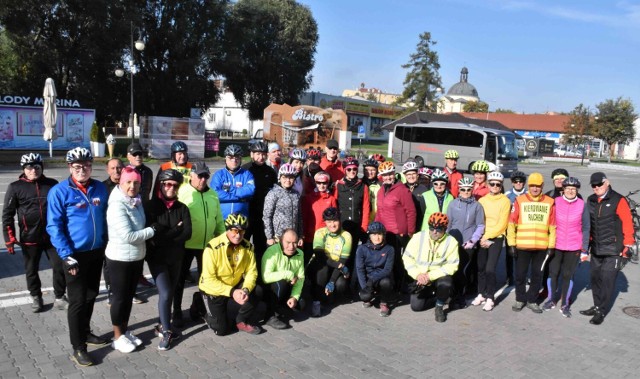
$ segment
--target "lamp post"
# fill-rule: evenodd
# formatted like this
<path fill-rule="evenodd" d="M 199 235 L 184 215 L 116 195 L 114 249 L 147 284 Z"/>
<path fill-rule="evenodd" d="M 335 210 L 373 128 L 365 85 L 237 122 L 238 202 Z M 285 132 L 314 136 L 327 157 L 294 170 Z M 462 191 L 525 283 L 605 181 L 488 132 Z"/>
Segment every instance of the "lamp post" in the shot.
<path fill-rule="evenodd" d="M 581 166 L 583 165 L 586 149 L 586 141 L 590 141 L 590 137 L 588 133 L 590 133 L 590 111 L 587 116 L 587 121 L 586 127 L 584 131 L 585 135 L 583 137 L 582 151 L 581 158 Z M 598 116 L 594 116 L 594 122 L 596 122 L 596 124 L 598 120 Z"/>
<path fill-rule="evenodd" d="M 131 128 L 132 135 L 131 142 L 135 142 L 134 108 L 134 92 L 133 77 L 136 71 L 134 63 L 134 48 L 139 51 L 143 51 L 145 47 L 145 43 L 141 39 L 140 33 L 140 29 L 136 28 L 138 31 L 138 40 L 134 41 L 134 28 L 132 20 L 130 24 L 131 30 L 131 44 L 129 61 L 130 83 L 130 111 L 129 124 Z M 122 68 L 117 68 L 115 71 L 115 75 L 118 77 L 123 77 L 126 71 Z"/>

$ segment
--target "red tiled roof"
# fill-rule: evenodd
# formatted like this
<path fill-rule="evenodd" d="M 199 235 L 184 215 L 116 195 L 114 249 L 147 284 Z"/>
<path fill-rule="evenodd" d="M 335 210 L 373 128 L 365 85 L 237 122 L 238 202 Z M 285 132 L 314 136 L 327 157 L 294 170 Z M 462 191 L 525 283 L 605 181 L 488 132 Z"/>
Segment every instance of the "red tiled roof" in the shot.
<path fill-rule="evenodd" d="M 536 131 L 547 132 L 564 133 L 566 125 L 570 123 L 570 115 L 527 114 L 493 113 L 488 113 L 488 120 L 497 121 L 515 131 L 521 130 L 524 131 Z M 459 114 L 466 117 L 487 120 L 487 113 L 471 112 L 463 112 Z"/>

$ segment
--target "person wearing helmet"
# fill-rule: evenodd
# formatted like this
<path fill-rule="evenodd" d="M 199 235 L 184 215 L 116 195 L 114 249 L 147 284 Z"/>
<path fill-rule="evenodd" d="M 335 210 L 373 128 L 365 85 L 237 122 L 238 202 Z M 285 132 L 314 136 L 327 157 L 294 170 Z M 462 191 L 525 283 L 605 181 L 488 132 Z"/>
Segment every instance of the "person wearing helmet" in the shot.
<path fill-rule="evenodd" d="M 322 151 L 318 149 L 314 148 L 309 148 L 307 151 L 307 159 L 306 164 L 307 166 L 312 163 L 315 163 L 320 164 L 322 156 Z"/>
<path fill-rule="evenodd" d="M 435 294 L 436 299 L 435 314 L 435 322 L 446 322 L 446 314 L 443 306 L 453 291 L 453 277 L 459 266 L 458 244 L 457 240 L 446 232 L 449 223 L 447 215 L 440 212 L 434 212 L 427 221 L 428 229 L 415 234 L 409 242 L 402 257 L 402 261 L 410 277 L 415 280 L 411 285 L 410 305 L 412 310 L 417 312 L 425 310 L 429 299 Z"/>
<path fill-rule="evenodd" d="M 66 161 L 69 167 L 70 177 L 49 190 L 47 198 L 47 224 L 46 229 L 52 243 L 63 262 L 69 307 L 67 316 L 71 343 L 74 351 L 72 358 L 79 366 L 89 366 L 95 363 L 87 351 L 87 344 L 102 346 L 107 344 L 107 340 L 97 336 L 90 331 L 90 322 L 96 297 L 99 293 L 100 279 L 107 237 L 106 213 L 109 195 L 106 186 L 101 182 L 91 178 L 93 157 L 87 148 L 77 147 L 67 152 Z"/>
<path fill-rule="evenodd" d="M 363 181 L 369 189 L 370 207 L 369 218 L 368 222 L 373 222 L 377 211 L 377 194 L 380 188 L 380 182 L 378 176 L 378 161 L 370 158 L 363 162 Z"/>
<path fill-rule="evenodd" d="M 224 152 L 225 156 L 225 168 L 217 171 L 213 175 L 210 183 L 212 188 L 218 195 L 222 210 L 223 217 L 225 218 L 231 213 L 240 213 L 247 217 L 249 216 L 249 204 L 255 192 L 255 184 L 254 177 L 251 172 L 241 167 L 243 150 L 239 145 L 232 144 L 227 147 Z"/>
<path fill-rule="evenodd" d="M 322 154 L 321 150 L 312 148 L 307 150 L 307 158 L 306 163 L 302 171 L 302 180 L 303 186 L 302 193 L 302 197 L 306 196 L 310 193 L 313 193 L 316 187 L 314 181 L 314 177 L 318 172 L 323 171 L 320 166 Z"/>
<path fill-rule="evenodd" d="M 478 160 L 480 161 L 475 161 L 472 165 L 471 170 L 474 176 L 474 181 L 473 194 L 477 201 L 483 196 L 490 192 L 486 182 L 487 174 L 490 170 L 489 166 L 487 162 L 483 160 Z"/>
<path fill-rule="evenodd" d="M 401 253 L 411 237 L 416 231 L 416 224 L 417 212 L 414 204 L 412 195 L 408 189 L 398 178 L 394 164 L 390 161 L 384 161 L 378 167 L 379 176 L 382 178 L 382 184 L 380 189 L 377 194 L 377 209 L 375 220 L 385 225 L 386 231 L 386 242 L 393 247 L 395 252 L 394 272 L 395 290 L 400 291 L 406 284 L 405 280 L 406 274 L 401 258 Z"/>
<path fill-rule="evenodd" d="M 56 309 L 64 310 L 68 308 L 68 302 L 65 295 L 66 287 L 65 276 L 61 259 L 53 249 L 46 230 L 47 216 L 47 196 L 50 190 L 59 182 L 44 175 L 44 163 L 40 154 L 36 153 L 28 153 L 21 157 L 20 164 L 22 171 L 17 180 L 8 185 L 5 193 L 2 217 L 4 241 L 9 254 L 15 254 L 15 244 L 21 246 L 25 269 L 27 288 L 32 299 L 31 308 L 34 313 L 42 312 L 43 308 L 43 301 L 39 273 L 39 264 L 44 251 L 52 267 L 52 276 L 55 299 L 53 304 Z M 18 218 L 19 234 L 15 231 L 15 216 Z"/>
<path fill-rule="evenodd" d="M 266 163 L 268 148 L 266 143 L 260 141 L 250 146 L 250 150 L 251 162 L 244 164 L 243 169 L 249 171 L 254 177 L 255 190 L 253 196 L 249 202 L 249 226 L 245 234 L 245 238 L 252 241 L 257 264 L 259 269 L 262 255 L 267 247 L 263 221 L 263 213 L 265 198 L 268 193 L 278 180 L 276 172 L 270 167 Z"/>
<path fill-rule="evenodd" d="M 337 200 L 329 189 L 331 184 L 329 175 L 325 171 L 320 171 L 314 175 L 314 181 L 316 186 L 315 190 L 302 197 L 302 215 L 304 215 L 303 225 L 304 235 L 304 252 L 305 266 L 309 261 L 313 253 L 313 240 L 316 230 L 326 226 L 322 216 L 325 209 L 338 206 Z"/>
<path fill-rule="evenodd" d="M 142 179 L 140 193 L 143 202 L 147 202 L 150 198 L 153 185 L 153 170 L 144 164 L 144 151 L 142 147 L 139 143 L 135 142 L 128 146 L 127 151 L 127 158 L 130 165 L 134 166 L 136 170 L 140 175 Z"/>
<path fill-rule="evenodd" d="M 421 167 L 418 172 L 419 176 L 419 179 L 420 183 L 428 189 L 431 189 L 431 177 L 433 173 L 433 170 L 429 168 L 425 167 Z"/>
<path fill-rule="evenodd" d="M 225 220 L 226 232 L 214 238 L 208 242 L 203 254 L 203 270 L 198 285 L 205 307 L 199 307 L 198 312 L 204 315 L 204 319 L 209 328 L 219 337 L 228 334 L 230 330 L 227 319 L 227 314 L 229 303 L 234 302 L 240 307 L 235 318 L 236 326 L 240 331 L 255 335 L 260 334 L 263 330 L 258 326 L 252 325 L 250 322 L 258 301 L 254 291 L 258 277 L 258 273 L 252 244 L 244 238 L 244 233 L 248 225 L 248 218 L 241 213 L 230 213 Z"/>
<path fill-rule="evenodd" d="M 184 325 L 182 306 L 185 280 L 190 275 L 190 269 L 194 257 L 197 263 L 197 278 L 199 278 L 202 271 L 202 255 L 208 241 L 224 233 L 225 227 L 220 203 L 216 192 L 207 185 L 210 175 L 209 168 L 204 161 L 193 162 L 188 183 L 178 188 L 178 199 L 187 206 L 191 220 L 191 236 L 185 243 L 185 251 L 179 278 L 178 278 L 173 299 L 173 326 L 180 328 Z M 199 295 L 195 294 L 192 300 L 191 309 L 195 306 Z"/>
<path fill-rule="evenodd" d="M 447 183 L 447 189 L 450 191 L 454 198 L 458 198 L 458 183 L 460 179 L 464 176 L 457 170 L 457 166 L 459 157 L 459 153 L 455 150 L 447 150 L 444 155 L 445 161 L 445 165 L 443 170 L 448 176 L 449 180 Z"/>
<path fill-rule="evenodd" d="M 341 217 L 338 208 L 331 207 L 324 210 L 323 217 L 326 226 L 317 230 L 314 235 L 313 244 L 314 255 L 308 270 L 312 285 L 312 300 L 311 317 L 318 317 L 322 315 L 321 302 L 325 302 L 331 297 L 337 294 L 342 295 L 347 293 L 349 287 L 348 282 L 350 271 L 346 264 L 350 254 L 353 240 L 349 232 L 342 229 L 340 221 Z"/>
<path fill-rule="evenodd" d="M 444 171 L 437 169 L 433 172 L 431 180 L 433 188 L 427 191 L 422 194 L 425 204 L 425 210 L 420 230 L 425 231 L 428 229 L 428 219 L 434 212 L 446 213 L 449 205 L 454 199 L 454 198 L 447 188 L 448 176 Z"/>
<path fill-rule="evenodd" d="M 555 198 L 556 230 L 556 236 L 555 254 L 549 264 L 549 276 L 546 282 L 548 295 L 542 306 L 543 310 L 548 311 L 554 308 L 560 299 L 563 304 L 559 309 L 564 317 L 571 317 L 570 306 L 572 302 L 573 275 L 581 257 L 587 255 L 589 244 L 590 221 L 588 208 L 583 200 L 577 196 L 580 186 L 580 181 L 574 177 L 568 177 L 563 180 L 563 188 L 562 195 Z M 555 298 L 558 291 L 558 280 L 562 272 L 562 289 L 560 298 Z"/>
<path fill-rule="evenodd" d="M 615 295 L 618 272 L 623 268 L 626 262 L 630 259 L 635 242 L 633 221 L 629 204 L 626 198 L 613 189 L 610 182 L 605 173 L 601 172 L 595 172 L 590 177 L 590 183 L 593 193 L 587 200 L 590 217 L 590 275 L 593 300 L 594 305 L 588 309 L 579 311 L 580 315 L 592 316 L 589 322 L 593 325 L 600 325 L 611 308 L 611 302 Z"/>
<path fill-rule="evenodd" d="M 483 207 L 478 203 L 472 195 L 473 180 L 467 177 L 464 177 L 458 181 L 459 196 L 450 203 L 446 213 L 449 219 L 447 232 L 458 241 L 460 262 L 454 277 L 455 297 L 449 305 L 458 308 L 466 308 L 466 303 L 465 296 L 476 293 L 473 287 L 477 285 L 477 270 L 476 255 L 478 244 L 485 230 L 485 215 Z"/>
<path fill-rule="evenodd" d="M 267 159 L 266 164 L 274 170 L 277 174 L 282 163 L 282 152 L 281 148 L 279 144 L 275 142 L 268 143 Z"/>
<path fill-rule="evenodd" d="M 358 283 L 360 288 L 359 293 L 360 298 L 363 302 L 363 307 L 370 308 L 375 297 L 379 297 L 380 306 L 380 316 L 385 317 L 389 316 L 390 312 L 389 305 L 393 296 L 393 276 L 394 250 L 392 246 L 386 244 L 385 240 L 386 230 L 383 224 L 375 221 L 368 225 L 367 232 L 369 239 L 367 242 L 359 246 L 356 252 L 356 270 Z"/>
<path fill-rule="evenodd" d="M 283 233 L 281 240 L 268 248 L 263 257 L 261 274 L 262 280 L 265 285 L 265 301 L 267 305 L 266 324 L 276 329 L 285 329 L 289 327 L 289 321 L 293 316 L 293 309 L 299 309 L 298 305 L 302 292 L 305 279 L 305 267 L 303 253 L 297 246 L 298 236 L 294 229 L 286 229 Z"/>
<path fill-rule="evenodd" d="M 546 195 L 551 197 L 555 199 L 556 198 L 562 196 L 563 187 L 563 183 L 564 179 L 568 178 L 569 174 L 567 170 L 563 168 L 557 168 L 552 171 L 551 175 L 552 181 L 553 179 L 554 188 L 546 193 Z"/>
<path fill-rule="evenodd" d="M 525 185 L 527 177 L 526 174 L 521 171 L 516 171 L 512 173 L 510 178 L 512 186 L 511 190 L 504 193 L 509 199 L 512 205 L 513 204 L 517 196 L 521 195 L 526 193 L 526 189 Z M 506 254 L 505 259 L 507 286 L 515 286 L 514 269 L 514 258 L 510 254 Z M 508 247 L 508 241 L 505 241 L 507 251 L 509 251 Z"/>
<path fill-rule="evenodd" d="M 385 162 L 386 161 L 386 157 L 385 159 L 384 155 L 377 153 L 371 155 L 371 159 L 372 159 L 378 162 L 379 163 Z"/>
<path fill-rule="evenodd" d="M 357 176 L 358 172 L 359 164 L 358 160 L 351 158 L 346 158 L 343 163 L 345 171 L 345 175 L 342 179 L 337 181 L 334 188 L 334 196 L 337 200 L 338 206 L 341 216 L 341 222 L 342 228 L 350 233 L 353 239 L 352 249 L 347 265 L 353 272 L 356 249 L 359 241 L 367 241 L 366 233 L 369 217 L 370 207 L 369 190 L 366 184 Z M 355 280 L 352 285 L 355 286 Z"/>
<path fill-rule="evenodd" d="M 186 143 L 182 141 L 175 141 L 170 148 L 171 157 L 170 161 L 161 164 L 157 174 L 156 175 L 156 179 L 152 193 L 152 196 L 158 196 L 158 191 L 161 190 L 157 176 L 163 171 L 171 169 L 176 170 L 182 174 L 186 184 L 189 179 L 189 175 L 192 164 L 188 162 L 189 158 L 188 153 L 188 147 Z"/>
<path fill-rule="evenodd" d="M 479 244 L 480 246 L 477 257 L 478 277 L 478 296 L 473 300 L 472 305 L 477 306 L 484 304 L 483 311 L 492 311 L 495 305 L 496 279 L 496 268 L 500 256 L 507 227 L 511 208 L 511 203 L 502 190 L 502 186 L 504 178 L 500 172 L 494 171 L 487 174 L 487 181 L 489 185 L 490 193 L 478 200 L 484 211 L 485 217 L 485 230 Z"/>
<path fill-rule="evenodd" d="M 302 195 L 303 193 L 303 171 L 305 164 L 307 156 L 306 151 L 300 148 L 295 148 L 290 151 L 289 157 L 290 155 L 289 163 L 295 168 L 297 172 L 293 187 L 297 191 Z"/>
<path fill-rule="evenodd" d="M 512 307 L 513 311 L 520 312 L 526 305 L 533 313 L 542 313 L 543 311 L 537 303 L 537 299 L 541 284 L 541 274 L 545 263 L 554 252 L 556 240 L 556 224 L 554 200 L 542 192 L 544 181 L 542 174 L 535 172 L 528 176 L 528 193 L 518 196 L 513 204 L 507 229 L 508 251 L 516 259 L 516 301 Z M 527 275 L 530 269 L 531 275 L 530 285 L 527 291 L 526 285 Z"/>
<path fill-rule="evenodd" d="M 290 228 L 294 229 L 299 237 L 298 246 L 303 246 L 303 229 L 300 199 L 300 193 L 293 188 L 294 181 L 297 174 L 296 170 L 292 165 L 285 163 L 280 167 L 279 174 L 279 185 L 274 185 L 265 198 L 265 202 L 263 215 L 263 219 L 268 246 L 274 245 L 282 235 L 285 229 Z"/>
<path fill-rule="evenodd" d="M 423 194 L 429 189 L 419 182 L 419 173 L 418 175 L 419 168 L 416 162 L 412 161 L 406 161 L 401 169 L 406 181 L 405 184 L 411 193 L 413 198 L 415 208 L 417 213 L 416 220 L 416 230 L 421 230 L 424 215 L 426 208 L 425 200 Z"/>
<path fill-rule="evenodd" d="M 322 170 L 326 172 L 330 175 L 332 182 L 342 179 L 345 173 L 342 163 L 338 158 L 339 152 L 339 143 L 335 140 L 331 139 L 327 141 L 325 152 L 326 150 L 326 155 L 322 157 L 320 164 Z"/>
<path fill-rule="evenodd" d="M 192 230 L 191 218 L 189 208 L 177 199 L 179 187 L 185 182 L 182 173 L 173 169 L 168 169 L 160 172 L 157 177 L 160 187 L 160 192 L 156 193 L 145 207 L 145 213 L 147 225 L 159 224 L 168 231 L 155 235 L 147 243 L 147 251 L 146 260 L 158 291 L 158 303 L 159 323 L 155 327 L 154 332 L 160 339 L 158 346 L 158 350 L 169 350 L 172 341 L 180 334 L 171 327 L 171 311 L 175 290 L 180 276 L 185 249 L 185 242 L 191 238 Z"/>

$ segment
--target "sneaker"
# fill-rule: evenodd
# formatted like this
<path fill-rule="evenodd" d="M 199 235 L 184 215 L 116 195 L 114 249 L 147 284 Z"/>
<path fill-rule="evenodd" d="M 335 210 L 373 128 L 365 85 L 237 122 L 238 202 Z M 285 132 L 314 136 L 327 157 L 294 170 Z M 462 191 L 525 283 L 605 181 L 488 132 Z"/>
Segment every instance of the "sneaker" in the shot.
<path fill-rule="evenodd" d="M 86 367 L 91 366 L 95 363 L 94 362 L 90 355 L 88 353 L 86 349 L 76 349 L 78 350 L 74 350 L 74 352 L 72 356 L 71 355 L 71 360 L 73 361 L 80 366 Z"/>
<path fill-rule="evenodd" d="M 439 305 L 436 305 L 435 310 L 435 318 L 436 322 L 442 323 L 446 321 L 446 315 L 444 312 L 443 306 Z"/>
<path fill-rule="evenodd" d="M 141 346 L 143 341 L 136 336 L 130 331 L 127 331 L 124 335 L 137 347 Z"/>
<path fill-rule="evenodd" d="M 556 304 L 551 300 L 546 300 L 548 301 L 545 301 L 542 307 L 543 310 L 545 311 L 549 311 L 555 308 Z"/>
<path fill-rule="evenodd" d="M 313 301 L 312 306 L 311 313 L 311 317 L 320 317 L 322 313 L 320 301 Z"/>
<path fill-rule="evenodd" d="M 380 316 L 383 317 L 388 317 L 390 314 L 390 310 L 389 306 L 385 303 L 380 303 Z"/>
<path fill-rule="evenodd" d="M 144 275 L 141 275 L 139 279 L 139 285 L 141 285 L 147 287 L 154 287 L 154 284 L 149 281 Z"/>
<path fill-rule="evenodd" d="M 483 294 L 478 294 L 476 298 L 471 302 L 471 305 L 476 306 L 478 306 L 482 304 L 487 300 L 486 298 L 481 295 Z"/>
<path fill-rule="evenodd" d="M 518 312 L 522 310 L 524 308 L 525 304 L 525 303 L 520 301 L 516 301 L 512 306 L 512 310 Z"/>
<path fill-rule="evenodd" d="M 571 314 L 569 306 L 562 306 L 560 309 L 561 314 L 566 318 L 570 318 L 571 316 Z"/>
<path fill-rule="evenodd" d="M 285 322 L 281 320 L 276 316 L 275 315 L 270 317 L 266 323 L 266 324 L 275 329 L 282 330 L 282 329 L 286 329 L 288 326 Z"/>
<path fill-rule="evenodd" d="M 135 344 L 128 339 L 125 335 L 121 335 L 118 339 L 113 341 L 112 344 L 112 348 L 119 351 L 123 353 L 129 353 L 135 350 L 136 348 Z"/>
<path fill-rule="evenodd" d="M 184 326 L 184 320 L 182 314 L 182 310 L 175 310 L 173 313 L 172 321 L 172 325 L 173 325 L 176 327 L 180 328 Z"/>
<path fill-rule="evenodd" d="M 535 302 L 533 303 L 527 303 L 527 308 L 528 308 L 533 312 L 539 314 L 543 313 L 543 311 L 541 307 L 536 303 Z"/>
<path fill-rule="evenodd" d="M 243 322 L 240 322 L 236 324 L 236 326 L 240 332 L 241 331 L 251 334 L 256 335 L 261 333 L 261 329 L 259 327 L 248 324 Z"/>
<path fill-rule="evenodd" d="M 158 350 L 163 351 L 169 350 L 171 346 L 170 345 L 172 340 L 172 336 L 170 331 L 166 331 L 168 332 L 162 332 L 160 335 L 160 341 L 158 345 Z"/>
<path fill-rule="evenodd" d="M 161 324 L 157 324 L 154 328 L 154 335 L 157 337 L 161 337 L 163 333 L 163 328 Z M 177 340 L 181 337 L 181 333 L 176 331 L 169 331 L 171 334 L 171 340 Z"/>
<path fill-rule="evenodd" d="M 87 333 L 86 342 L 88 345 L 97 346 L 104 346 L 104 345 L 108 344 L 108 340 L 104 338 L 100 337 L 96 335 L 91 332 Z"/>
<path fill-rule="evenodd" d="M 362 305 L 363 308 L 370 308 L 374 305 L 370 302 L 363 302 Z"/>
<path fill-rule="evenodd" d="M 483 311 L 492 311 L 494 307 L 494 301 L 491 299 L 486 299 L 485 305 L 483 307 Z"/>
<path fill-rule="evenodd" d="M 42 311 L 43 309 L 43 301 L 42 296 L 33 296 L 32 299 L 32 306 L 31 304 L 32 312 L 34 313 L 38 313 Z"/>
<path fill-rule="evenodd" d="M 147 300 L 139 295 L 137 295 L 137 294 L 133 296 L 132 301 L 133 304 L 142 304 L 147 302 Z"/>
<path fill-rule="evenodd" d="M 54 300 L 54 307 L 59 310 L 67 310 L 69 306 L 69 304 L 66 296 L 63 295 L 63 296 Z"/>

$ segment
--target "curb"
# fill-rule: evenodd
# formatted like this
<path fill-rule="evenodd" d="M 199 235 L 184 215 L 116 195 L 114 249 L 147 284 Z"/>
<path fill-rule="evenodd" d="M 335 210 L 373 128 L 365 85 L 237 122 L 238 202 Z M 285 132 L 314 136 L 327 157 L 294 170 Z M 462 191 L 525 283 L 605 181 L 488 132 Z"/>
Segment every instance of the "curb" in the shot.
<path fill-rule="evenodd" d="M 591 162 L 588 167 L 593 168 L 603 169 L 616 170 L 631 172 L 640 172 L 640 167 L 634 166 L 629 166 L 616 164 L 604 163 L 599 163 Z"/>

